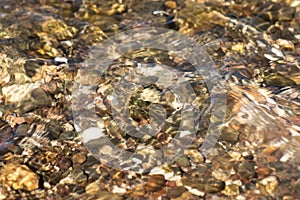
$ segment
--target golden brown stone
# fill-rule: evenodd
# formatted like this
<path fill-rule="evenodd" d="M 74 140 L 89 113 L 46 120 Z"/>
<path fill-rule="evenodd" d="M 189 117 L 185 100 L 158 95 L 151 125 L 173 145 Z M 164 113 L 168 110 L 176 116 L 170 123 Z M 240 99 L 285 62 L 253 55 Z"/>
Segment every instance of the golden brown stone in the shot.
<path fill-rule="evenodd" d="M 38 189 L 39 185 L 39 176 L 30 170 L 26 165 L 14 164 L 11 163 L 4 166 L 0 173 L 1 175 L 0 182 L 16 190 L 20 190 L 18 189 L 30 191 Z"/>
<path fill-rule="evenodd" d="M 279 184 L 278 178 L 275 176 L 271 176 L 267 177 L 261 180 L 257 183 L 257 187 L 258 187 L 262 194 L 269 195 L 273 194 L 276 189 L 278 188 Z"/>
<path fill-rule="evenodd" d="M 165 180 L 163 175 L 156 174 L 151 176 L 150 177 L 147 182 L 144 186 L 145 190 L 149 191 L 150 192 L 154 192 L 158 191 L 163 188 L 164 183 L 165 185 Z"/>
<path fill-rule="evenodd" d="M 73 155 L 72 159 L 74 163 L 77 163 L 81 164 L 86 161 L 86 155 L 83 153 L 77 153 Z"/>
<path fill-rule="evenodd" d="M 273 170 L 269 168 L 260 167 L 256 169 L 255 170 L 256 174 L 257 172 L 258 178 L 262 178 L 268 176 Z"/>
<path fill-rule="evenodd" d="M 99 192 L 99 188 L 100 186 L 99 181 L 94 181 L 96 182 L 93 182 L 87 185 L 86 188 L 86 193 L 89 194 L 97 194 L 98 190 Z"/>
<path fill-rule="evenodd" d="M 175 9 L 177 6 L 176 2 L 174 1 L 166 1 L 165 4 L 165 6 L 171 9 Z"/>
<path fill-rule="evenodd" d="M 239 186 L 235 184 L 228 184 L 230 185 L 226 185 L 225 188 L 224 193 L 228 196 L 238 195 L 240 193 L 239 188 Z"/>

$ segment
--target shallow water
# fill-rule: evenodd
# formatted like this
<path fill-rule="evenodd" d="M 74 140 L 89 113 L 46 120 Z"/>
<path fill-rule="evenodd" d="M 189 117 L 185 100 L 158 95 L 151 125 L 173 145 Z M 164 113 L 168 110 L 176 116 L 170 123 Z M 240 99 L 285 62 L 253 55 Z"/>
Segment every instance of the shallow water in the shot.
<path fill-rule="evenodd" d="M 36 0 L 16 1 L 0 0 L 0 107 L 1 115 L 0 166 L 1 198 L 13 199 L 20 198 L 61 199 L 64 195 L 68 199 L 86 198 L 138 199 L 144 197 L 150 199 L 216 198 L 265 199 L 294 199 L 299 196 L 300 176 L 299 170 L 300 92 L 299 82 L 300 32 L 300 5 L 299 1 L 197 1 L 75 1 Z M 117 158 L 112 149 L 127 152 Z M 157 30 L 171 30 L 163 34 Z M 29 179 L 23 179 L 25 173 Z"/>

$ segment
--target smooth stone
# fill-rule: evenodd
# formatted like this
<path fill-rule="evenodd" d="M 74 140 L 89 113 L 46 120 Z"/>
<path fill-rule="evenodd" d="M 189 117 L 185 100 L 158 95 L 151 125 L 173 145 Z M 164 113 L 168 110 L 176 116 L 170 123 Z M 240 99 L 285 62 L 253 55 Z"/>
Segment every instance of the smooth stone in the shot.
<path fill-rule="evenodd" d="M 17 126 L 16 131 L 15 131 L 17 136 L 22 136 L 20 137 L 28 136 L 28 131 L 30 127 L 29 128 L 28 124 L 21 124 Z"/>
<path fill-rule="evenodd" d="M 217 180 L 209 180 L 206 184 L 205 182 L 205 186 L 204 189 L 206 193 L 216 193 L 222 191 L 225 187 L 225 183 L 223 181 Z"/>
<path fill-rule="evenodd" d="M 191 165 L 189 159 L 188 160 L 187 156 L 183 155 L 179 157 L 176 161 L 176 165 L 182 167 L 189 167 Z"/>
<path fill-rule="evenodd" d="M 34 103 L 35 102 L 37 106 L 50 106 L 51 104 L 51 100 L 50 98 L 42 88 L 38 88 L 34 89 L 31 93 L 31 97 L 34 99 Z"/>

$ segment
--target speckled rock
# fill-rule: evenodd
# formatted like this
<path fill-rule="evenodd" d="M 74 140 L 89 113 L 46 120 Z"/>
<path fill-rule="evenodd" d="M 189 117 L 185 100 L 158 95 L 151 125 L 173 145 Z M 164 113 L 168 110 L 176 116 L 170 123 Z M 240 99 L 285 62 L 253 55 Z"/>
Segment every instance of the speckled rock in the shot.
<path fill-rule="evenodd" d="M 39 185 L 39 176 L 30 170 L 26 165 L 14 164 L 7 164 L 1 169 L 0 173 L 1 175 L 0 182 L 14 189 L 14 190 L 18 190 L 18 189 L 30 191 L 38 189 Z"/>
<path fill-rule="evenodd" d="M 228 196 L 234 196 L 239 194 L 240 192 L 240 187 L 236 184 L 229 184 L 225 186 L 225 188 L 224 193 Z"/>
<path fill-rule="evenodd" d="M 269 176 L 261 180 L 257 183 L 257 186 L 262 193 L 268 195 L 272 195 L 279 186 L 280 183 L 279 182 L 278 178 L 275 176 Z"/>

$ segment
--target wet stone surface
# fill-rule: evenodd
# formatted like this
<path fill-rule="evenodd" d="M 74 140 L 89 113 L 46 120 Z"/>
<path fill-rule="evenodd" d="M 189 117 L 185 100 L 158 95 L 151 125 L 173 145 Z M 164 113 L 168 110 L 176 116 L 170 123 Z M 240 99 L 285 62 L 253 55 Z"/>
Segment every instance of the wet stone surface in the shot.
<path fill-rule="evenodd" d="M 88 199 L 114 200 L 131 199 L 170 199 L 174 200 L 201 199 L 299 199 L 300 175 L 299 167 L 300 121 L 300 3 L 296 0 L 231 1 L 219 0 L 176 1 L 170 0 L 157 1 L 105 0 L 82 1 L 78 0 L 65 1 L 51 0 L 1 0 L 0 8 L 0 199 Z M 151 26 L 171 29 L 191 37 L 204 46 L 219 71 L 226 90 L 226 108 L 222 104 L 216 108 L 218 112 L 212 113 L 211 106 L 213 101 L 202 78 L 193 74 L 193 67 L 187 61 L 171 52 L 145 48 L 136 41 L 141 48 L 126 54 L 112 63 L 103 75 L 96 71 L 84 73 L 83 68 L 91 49 L 115 34 L 132 29 Z M 161 129 L 154 136 L 148 135 L 141 138 L 127 134 L 117 124 L 117 120 L 112 117 L 112 106 L 110 96 L 117 87 L 120 80 L 132 82 L 143 80 L 135 70 L 142 70 L 140 63 L 156 69 L 165 65 L 174 70 L 177 77 L 185 77 L 195 92 L 194 96 L 185 95 L 181 96 L 200 110 L 199 126 L 189 148 L 185 149 L 173 162 L 158 166 L 160 159 L 172 157 L 172 151 L 164 150 L 163 155 L 152 153 L 169 144 L 179 131 L 180 126 L 188 129 L 196 123 L 180 115 L 178 95 L 168 91 L 161 95 L 162 86 L 157 83 L 175 81 L 167 77 L 172 74 L 150 74 L 154 82 L 137 89 L 128 99 L 128 119 L 121 119 L 138 128 L 152 124 Z M 94 123 L 121 149 L 138 152 L 131 162 L 124 163 L 116 169 L 94 157 L 82 140 L 82 133 L 88 125 L 78 124 L 73 113 L 80 113 L 80 118 Z M 81 76 L 82 85 L 93 84 L 97 87 L 95 101 L 98 120 L 94 121 L 87 109 L 72 106 L 72 98 L 78 98 L 79 104 L 84 104 L 86 93 L 81 97 L 72 95 L 75 79 Z M 220 130 L 218 141 L 212 150 L 205 156 L 200 150 L 211 126 Z M 109 145 L 99 149 L 99 141 L 93 139 L 96 135 L 89 135 L 92 139 L 87 142 L 95 153 L 109 152 Z M 138 165 L 144 173 L 128 170 L 128 165 L 147 160 L 144 165 Z M 163 115 L 169 120 L 162 126 L 158 123 Z M 218 118 L 226 111 L 225 120 L 220 123 Z M 121 94 L 126 94 L 126 88 L 118 88 Z M 80 133 L 75 130 L 79 125 L 84 128 Z M 186 94 L 186 88 L 182 88 L 181 93 Z M 139 78 L 131 80 L 134 75 Z M 125 110 L 122 106 L 119 111 Z"/>

